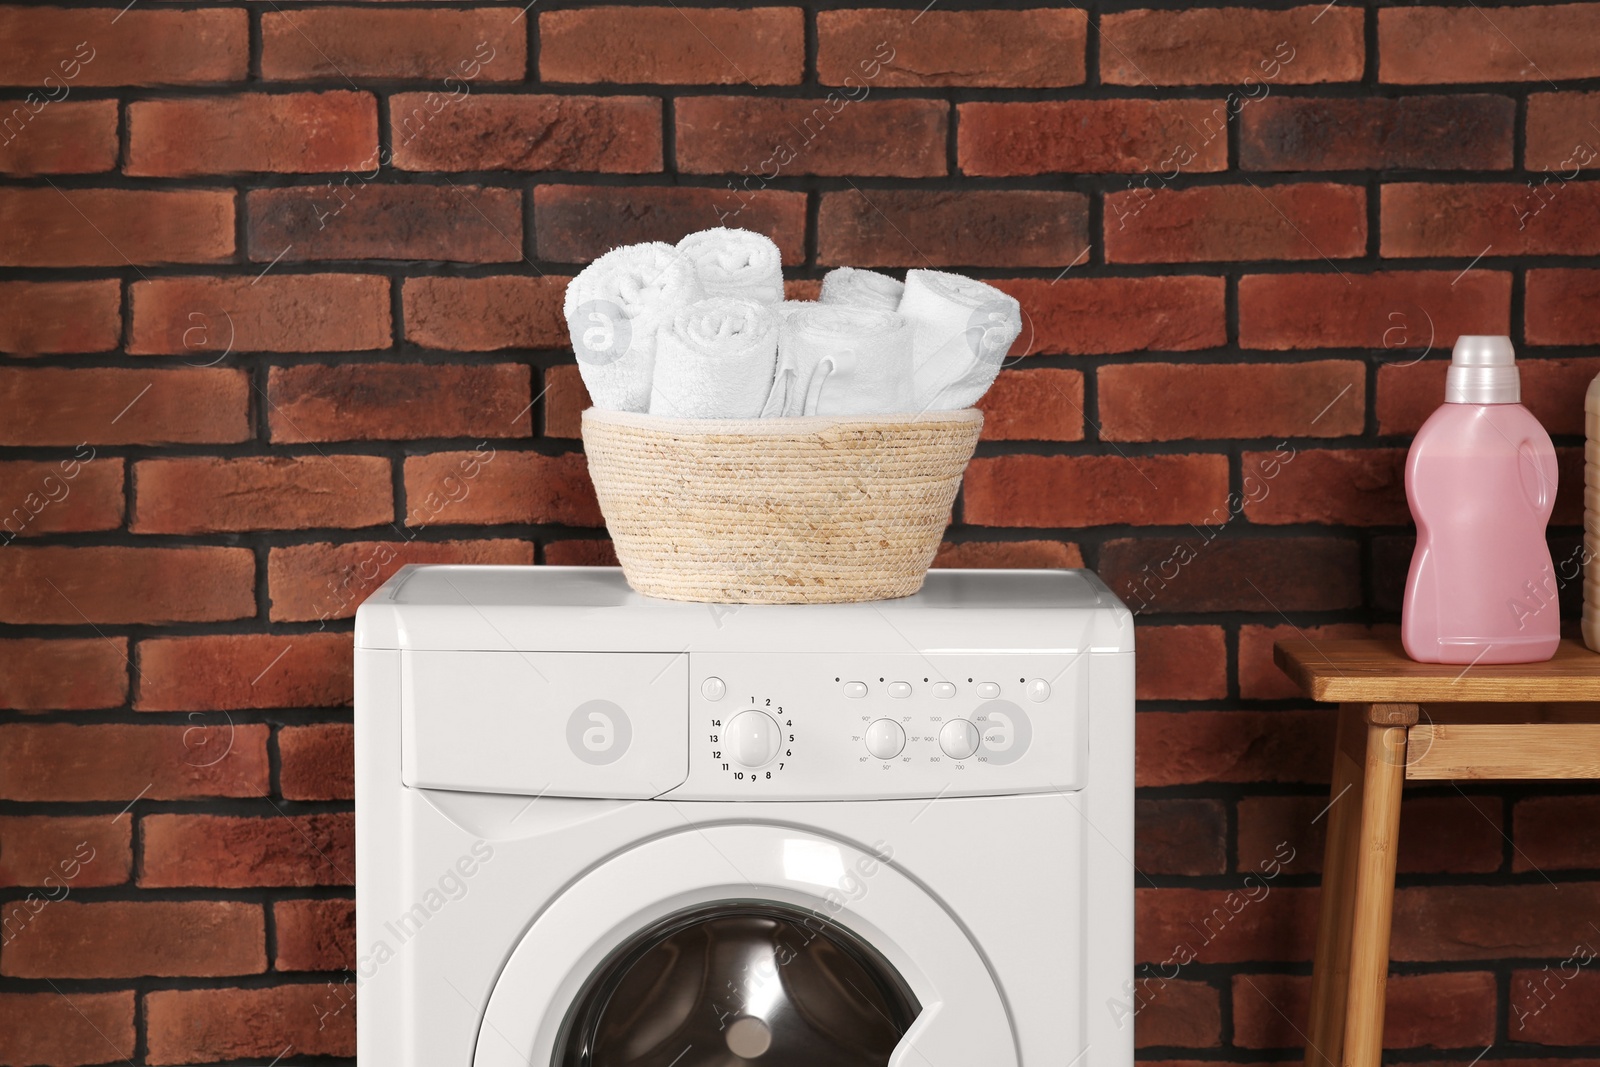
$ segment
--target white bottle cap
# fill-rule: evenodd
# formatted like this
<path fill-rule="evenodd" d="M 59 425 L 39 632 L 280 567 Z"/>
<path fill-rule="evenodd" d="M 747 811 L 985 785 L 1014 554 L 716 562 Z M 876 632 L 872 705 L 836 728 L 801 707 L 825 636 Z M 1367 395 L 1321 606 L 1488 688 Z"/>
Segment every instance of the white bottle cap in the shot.
<path fill-rule="evenodd" d="M 1455 343 L 1451 366 L 1447 374 L 1446 403 L 1499 404 L 1520 403 L 1520 377 L 1511 340 L 1505 336 L 1479 335 L 1461 335 Z"/>

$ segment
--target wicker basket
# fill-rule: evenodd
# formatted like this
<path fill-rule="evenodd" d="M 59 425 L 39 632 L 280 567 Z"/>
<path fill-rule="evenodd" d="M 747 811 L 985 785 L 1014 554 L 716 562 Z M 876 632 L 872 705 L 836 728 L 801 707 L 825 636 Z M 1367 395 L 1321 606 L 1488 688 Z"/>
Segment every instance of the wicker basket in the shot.
<path fill-rule="evenodd" d="M 591 476 L 624 573 L 636 592 L 669 599 L 731 603 L 824 603 L 866 601 L 907 596 L 920 589 L 947 525 L 952 504 L 983 424 L 976 409 L 897 417 L 813 417 L 754 420 L 690 420 L 590 409 L 583 414 L 583 436 Z"/>

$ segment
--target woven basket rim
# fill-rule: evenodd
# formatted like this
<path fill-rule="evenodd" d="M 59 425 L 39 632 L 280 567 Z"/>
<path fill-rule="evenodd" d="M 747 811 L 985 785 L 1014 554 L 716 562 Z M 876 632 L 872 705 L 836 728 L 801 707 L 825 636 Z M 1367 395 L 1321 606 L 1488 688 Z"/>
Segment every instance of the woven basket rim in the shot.
<path fill-rule="evenodd" d="M 885 428 L 959 426 L 983 423 L 983 412 L 976 408 L 884 415 L 828 416 L 802 416 L 744 419 L 689 419 L 589 407 L 582 412 L 582 421 L 681 435 L 700 435 L 770 437 L 836 430 L 881 430 Z"/>

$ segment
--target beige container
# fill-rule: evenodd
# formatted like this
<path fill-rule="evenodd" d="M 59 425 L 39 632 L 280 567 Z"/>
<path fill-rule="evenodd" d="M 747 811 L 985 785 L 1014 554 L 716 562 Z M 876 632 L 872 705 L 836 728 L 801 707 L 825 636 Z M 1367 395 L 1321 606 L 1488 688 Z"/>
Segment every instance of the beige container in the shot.
<path fill-rule="evenodd" d="M 1600 376 L 1591 383 L 1586 398 L 1586 404 L 1585 523 L 1586 536 L 1585 593 L 1582 623 L 1582 633 L 1586 644 L 1592 650 L 1600 652 L 1600 596 L 1595 592 L 1600 585 L 1600 558 L 1587 546 L 1593 535 L 1600 534 L 1600 500 L 1596 497 L 1600 489 Z"/>
<path fill-rule="evenodd" d="M 906 596 L 919 590 L 949 521 L 950 509 L 983 424 L 976 408 L 899 417 L 809 417 L 754 420 L 685 420 L 591 408 L 583 413 L 583 439 L 592 479 L 626 579 L 637 592 L 668 599 L 729 603 L 821 603 L 865 601 Z"/>

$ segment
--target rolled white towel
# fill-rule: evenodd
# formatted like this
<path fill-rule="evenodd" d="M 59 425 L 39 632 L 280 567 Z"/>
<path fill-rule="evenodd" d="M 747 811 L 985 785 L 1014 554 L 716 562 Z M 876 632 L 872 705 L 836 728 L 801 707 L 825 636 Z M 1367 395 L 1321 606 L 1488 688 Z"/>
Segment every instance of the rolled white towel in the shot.
<path fill-rule="evenodd" d="M 818 306 L 819 301 L 811 300 L 785 300 L 774 306 L 778 313 L 785 318 L 794 313 L 801 310 Z"/>
<path fill-rule="evenodd" d="M 659 337 L 649 408 L 650 414 L 681 418 L 759 418 L 772 389 L 779 336 L 779 315 L 769 306 L 734 297 L 710 297 L 679 310 Z"/>
<path fill-rule="evenodd" d="M 691 260 L 670 244 L 656 242 L 619 247 L 597 258 L 569 283 L 564 298 L 564 313 L 582 378 L 596 407 L 609 410 L 643 412 L 648 409 L 659 331 L 677 309 L 701 298 L 703 293 Z"/>
<path fill-rule="evenodd" d="M 908 272 L 906 289 L 898 311 L 911 322 L 913 333 L 915 400 L 916 410 L 946 410 L 970 407 L 980 399 L 992 383 L 1021 327 L 1021 307 L 1013 297 L 987 284 L 963 276 L 931 270 L 915 269 Z"/>
<path fill-rule="evenodd" d="M 890 311 L 897 311 L 906 285 L 889 275 L 869 270 L 840 266 L 824 275 L 819 300 L 823 303 L 872 307 Z"/>
<path fill-rule="evenodd" d="M 857 306 L 820 304 L 787 315 L 781 327 L 779 351 L 779 383 L 773 388 L 776 395 L 782 387 L 785 397 L 780 415 L 858 415 L 899 413 L 913 410 L 912 335 L 909 323 L 895 312 Z"/>
<path fill-rule="evenodd" d="M 764 235 L 741 229 L 715 228 L 690 234 L 682 239 L 677 246 L 693 263 L 706 295 L 738 297 L 772 305 L 784 299 L 780 249 L 774 242 Z"/>

